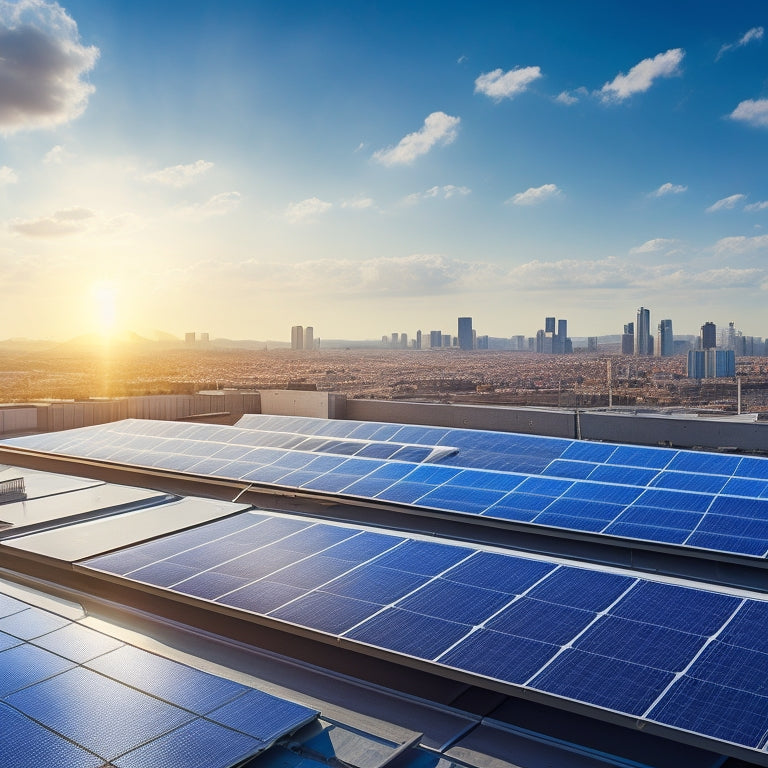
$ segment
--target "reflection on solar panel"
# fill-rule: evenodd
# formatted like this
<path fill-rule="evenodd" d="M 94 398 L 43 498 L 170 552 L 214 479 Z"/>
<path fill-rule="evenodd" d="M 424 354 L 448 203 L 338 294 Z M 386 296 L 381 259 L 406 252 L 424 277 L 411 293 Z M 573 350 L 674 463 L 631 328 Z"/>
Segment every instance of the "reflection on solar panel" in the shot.
<path fill-rule="evenodd" d="M 0 593 L 0 765 L 26 768 L 57 765 L 78 768 L 99 768 L 106 763 L 124 768 L 152 765 L 210 768 L 230 768 L 269 748 L 275 741 L 299 728 L 318 714 L 312 710 L 130 646 L 103 633 Z"/>
<path fill-rule="evenodd" d="M 765 685 L 767 601 L 648 579 L 595 567 L 579 567 L 533 557 L 368 530 L 361 527 L 253 511 L 237 515 L 238 524 L 221 520 L 196 529 L 194 541 L 185 532 L 86 561 L 78 567 L 111 573 L 185 595 L 204 593 L 205 599 L 360 644 L 497 681 L 512 687 L 536 690 L 554 702 L 562 698 L 758 750 L 765 749 L 768 730 L 768 692 Z M 135 562 L 155 558 L 151 565 L 175 562 L 195 574 L 171 584 L 154 579 L 146 567 L 130 571 Z M 116 651 L 89 665 L 113 674 L 110 658 L 126 652 Z M 132 669 L 130 654 L 119 660 L 120 669 Z M 213 543 L 219 559 L 209 557 Z"/>
<path fill-rule="evenodd" d="M 6 444 L 82 457 L 244 481 L 249 483 L 366 499 L 458 514 L 471 515 L 680 547 L 692 547 L 760 558 L 768 557 L 768 459 L 577 441 L 506 433 L 292 417 L 248 415 L 236 427 L 132 420 L 78 430 L 8 440 Z"/>

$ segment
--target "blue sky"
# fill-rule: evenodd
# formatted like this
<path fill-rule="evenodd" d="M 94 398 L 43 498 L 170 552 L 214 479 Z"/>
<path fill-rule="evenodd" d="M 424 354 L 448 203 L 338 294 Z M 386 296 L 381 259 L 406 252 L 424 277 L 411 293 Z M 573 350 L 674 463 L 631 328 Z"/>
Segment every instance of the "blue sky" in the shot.
<path fill-rule="evenodd" d="M 652 309 L 652 324 L 670 316 L 678 333 L 695 333 L 704 321 L 733 322 L 746 334 L 768 336 L 768 152 L 768 6 L 763 2 L 538 3 L 162 2 L 0 0 L 0 246 L 5 288 L 2 336 L 61 338 L 108 328 L 209 332 L 212 336 L 287 339 L 292 324 L 313 325 L 319 337 L 377 338 L 386 333 L 439 329 L 455 333 L 456 316 L 472 315 L 479 333 L 533 335 L 548 314 L 568 318 L 572 336 L 620 332 L 641 304 Z"/>

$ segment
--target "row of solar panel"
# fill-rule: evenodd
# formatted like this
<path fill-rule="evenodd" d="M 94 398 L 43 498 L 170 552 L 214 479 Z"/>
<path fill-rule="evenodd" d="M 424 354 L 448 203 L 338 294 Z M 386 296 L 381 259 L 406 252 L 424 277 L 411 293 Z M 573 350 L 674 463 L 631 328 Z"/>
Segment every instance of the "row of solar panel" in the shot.
<path fill-rule="evenodd" d="M 613 466 L 646 470 L 629 476 L 634 480 L 611 480 L 602 473 L 591 479 L 644 485 L 662 470 L 708 476 L 712 475 L 768 480 L 768 459 L 680 450 L 589 442 L 539 436 L 472 430 L 339 420 L 247 414 L 238 421 L 237 427 L 260 431 L 358 439 L 363 435 L 373 435 L 377 441 L 392 441 L 431 445 L 451 445 L 460 451 L 445 462 L 453 465 L 503 469 L 509 468 L 507 457 L 519 454 L 535 455 L 543 465 L 540 471 L 544 474 L 557 474 L 574 479 L 585 479 L 598 468 L 603 467 L 603 473 Z M 491 464 L 473 465 L 467 454 L 473 451 L 497 457 L 498 467 Z"/>
<path fill-rule="evenodd" d="M 228 768 L 258 754 L 317 715 L 313 710 L 130 646 L 110 636 L 0 593 L 0 763 L 17 768 L 59 765 L 71 768 L 98 768 L 106 763 L 124 768 L 157 765 L 190 768 Z"/>
<path fill-rule="evenodd" d="M 570 479 L 365 458 L 353 458 L 280 449 L 252 447 L 201 439 L 219 434 L 233 438 L 233 428 L 192 425 L 198 439 L 170 439 L 152 433 L 191 425 L 157 422 L 129 422 L 126 426 L 142 448 L 131 447 L 122 431 L 123 423 L 58 436 L 61 451 L 83 457 L 314 491 L 440 510 L 659 543 L 695 547 L 757 557 L 768 556 L 768 498 L 727 496 L 728 483 L 758 482 L 730 479 L 720 493 L 700 493 L 692 491 Z M 177 451 L 166 449 L 171 441 Z"/>
<path fill-rule="evenodd" d="M 368 530 L 358 526 L 324 523 L 272 513 L 250 512 L 87 561 L 84 567 L 237 608 L 369 646 L 595 706 L 757 749 L 764 749 L 768 730 L 768 698 L 764 672 L 768 649 L 768 602 L 706 589 L 661 582 L 602 569 L 565 565 L 539 558 Z"/>

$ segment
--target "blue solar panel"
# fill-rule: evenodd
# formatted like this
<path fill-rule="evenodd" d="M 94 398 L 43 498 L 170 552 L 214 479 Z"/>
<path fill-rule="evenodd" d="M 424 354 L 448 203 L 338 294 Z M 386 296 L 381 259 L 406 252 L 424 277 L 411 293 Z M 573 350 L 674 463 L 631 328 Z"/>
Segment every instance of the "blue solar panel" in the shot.
<path fill-rule="evenodd" d="M 30 640 L 62 627 L 67 624 L 68 620 L 49 612 L 33 607 L 28 607 L 26 610 L 0 618 L 0 631 L 4 632 L 24 640 Z"/>
<path fill-rule="evenodd" d="M 25 687 L 54 676 L 73 667 L 73 663 L 55 654 L 28 644 L 20 644 L 0 652 L 0 697 L 4 698 L 9 694 Z"/>
<path fill-rule="evenodd" d="M 404 541 L 402 537 L 365 531 L 357 534 L 329 548 L 324 554 L 337 558 L 349 560 L 353 562 L 361 562 L 376 556 Z"/>
<path fill-rule="evenodd" d="M 750 457 L 743 457 L 733 474 L 739 477 L 763 479 L 768 480 L 768 459 L 764 458 Z"/>
<path fill-rule="evenodd" d="M 580 461 L 573 461 L 557 459 L 553 461 L 542 470 L 542 475 L 576 479 L 586 479 L 597 466 L 596 464 Z"/>
<path fill-rule="evenodd" d="M 637 505 L 632 505 L 616 518 L 616 523 L 627 523 L 677 529 L 691 531 L 697 526 L 704 517 L 703 513 L 680 510 L 673 510 L 662 508 Z"/>
<path fill-rule="evenodd" d="M 568 515 L 578 518 L 582 517 L 607 522 L 612 521 L 624 510 L 624 506 L 615 504 L 603 503 L 595 501 L 570 498 L 560 498 L 555 500 L 547 508 L 545 514 Z M 541 518 L 536 518 L 537 523 L 541 522 Z"/>
<path fill-rule="evenodd" d="M 473 554 L 473 550 L 467 547 L 462 547 L 424 541 L 412 540 L 405 543 L 401 546 L 384 554 L 375 561 L 377 566 L 426 575 L 432 576 L 438 574 Z"/>
<path fill-rule="evenodd" d="M 264 751 L 268 746 L 260 741 L 244 734 L 203 719 L 198 719 L 182 726 L 174 732 L 160 737 L 112 761 L 115 768 L 156 768 L 161 765 L 165 768 L 230 768 Z"/>
<path fill-rule="evenodd" d="M 579 515 L 555 514 L 548 509 L 537 516 L 533 521 L 538 525 L 544 525 L 560 529 L 571 529 L 598 533 L 605 527 L 606 521 Z"/>
<path fill-rule="evenodd" d="M 215 600 L 220 603 L 255 613 L 265 614 L 307 593 L 304 589 L 267 580 L 263 580 L 249 584 L 230 593 L 222 595 Z"/>
<path fill-rule="evenodd" d="M 595 620 L 594 612 L 522 597 L 486 624 L 487 628 L 492 630 L 559 646 L 569 641 Z"/>
<path fill-rule="evenodd" d="M 172 585 L 174 590 L 181 593 L 210 600 L 215 600 L 221 596 L 240 588 L 250 583 L 249 579 L 234 576 L 213 571 L 207 571 Z"/>
<path fill-rule="evenodd" d="M 557 695 L 638 716 L 642 715 L 664 690 L 674 677 L 673 673 L 613 658 L 609 658 L 570 648 L 564 650 L 555 660 L 530 682 L 531 687 Z"/>
<path fill-rule="evenodd" d="M 511 595 L 521 594 L 554 570 L 556 566 L 552 563 L 500 554 L 480 551 L 475 553 L 472 557 L 460 563 L 443 574 L 442 578 L 461 584 L 501 590 Z"/>
<path fill-rule="evenodd" d="M 766 676 L 766 655 L 761 652 L 738 647 L 715 641 L 708 645 L 686 673 L 690 677 L 718 684 L 726 687 L 768 696 L 768 676 Z"/>
<path fill-rule="evenodd" d="M 490 678 L 522 684 L 558 651 L 558 646 L 516 636 L 509 635 L 485 629 L 477 630 L 438 660 L 441 664 L 475 673 Z"/>
<path fill-rule="evenodd" d="M 597 443 L 592 443 L 585 441 L 574 441 L 566 448 L 562 454 L 563 459 L 575 460 L 602 463 L 608 460 L 608 459 L 615 450 L 616 446 L 607 444 Z"/>
<path fill-rule="evenodd" d="M 672 510 L 685 510 L 697 512 L 706 512 L 714 497 L 708 494 L 656 489 L 648 489 L 642 493 L 635 503 L 640 506 L 657 507 Z"/>
<path fill-rule="evenodd" d="M 664 470 L 658 473 L 650 484 L 654 487 L 682 490 L 688 490 L 703 493 L 719 493 L 729 480 L 725 477 L 716 475 L 706 475 Z"/>
<path fill-rule="evenodd" d="M 630 446 L 618 446 L 605 463 L 619 465 L 660 469 L 667 468 L 678 452 L 669 449 L 659 448 L 649 448 Z"/>
<path fill-rule="evenodd" d="M 40 768 L 44 766 L 60 766 L 68 768 L 102 768 L 104 761 L 27 717 L 0 701 L 0 762 L 9 768 Z"/>
<path fill-rule="evenodd" d="M 686 546 L 695 547 L 708 550 L 718 550 L 724 552 L 741 554 L 764 558 L 766 554 L 766 542 L 745 537 L 699 531 L 695 531 L 684 542 Z"/>
<path fill-rule="evenodd" d="M 388 608 L 349 632 L 344 636 L 351 639 L 404 654 L 428 660 L 433 659 L 441 654 L 467 634 L 471 630 L 471 626 L 442 619 L 418 614 L 396 608 Z"/>
<path fill-rule="evenodd" d="M 768 709 L 768 697 L 746 692 L 685 676 L 673 685 L 671 690 L 648 715 L 650 719 L 687 730 L 707 734 L 715 738 L 757 748 L 764 744 L 766 729 L 766 713 Z"/>
<path fill-rule="evenodd" d="M 380 567 L 376 565 L 370 564 L 361 567 L 324 586 L 323 591 L 376 603 L 382 605 L 390 604 L 425 583 L 427 577 L 421 575 Z"/>
<path fill-rule="evenodd" d="M 660 543 L 683 544 L 690 535 L 690 529 L 680 529 L 644 524 L 639 524 L 617 521 L 604 528 L 601 532 L 608 535 Z"/>
<path fill-rule="evenodd" d="M 45 723 L 60 734 L 109 760 L 141 745 L 147 741 L 170 731 L 194 718 L 192 714 L 81 667 L 77 667 L 50 679 L 5 697 L 8 703 L 33 719 Z M 78 708 L 61 706 L 62 701 L 78 701 Z"/>
<path fill-rule="evenodd" d="M 419 506 L 430 507 L 443 510 L 479 514 L 507 495 L 504 491 L 495 491 L 483 489 L 474 489 L 443 485 L 425 495 L 419 499 Z"/>
<path fill-rule="evenodd" d="M 659 473 L 657 469 L 646 469 L 642 468 L 613 465 L 598 465 L 587 478 L 594 482 L 621 484 L 639 486 L 646 486 L 650 484 Z"/>
<path fill-rule="evenodd" d="M 709 509 L 710 514 L 747 518 L 764 521 L 768 519 L 768 501 L 753 499 L 746 499 L 721 496 L 716 498 Z"/>
<path fill-rule="evenodd" d="M 313 589 L 318 587 L 350 570 L 351 566 L 348 560 L 342 560 L 322 555 L 314 555 L 301 562 L 287 566 L 271 574 L 270 580 L 304 589 Z"/>
<path fill-rule="evenodd" d="M 284 699 L 276 697 L 262 691 L 251 689 L 244 695 L 228 703 L 208 714 L 208 719 L 247 734 L 267 744 L 271 744 L 281 736 L 290 734 L 314 719 L 318 713 L 314 710 Z"/>
<path fill-rule="evenodd" d="M 707 475 L 712 474 L 730 476 L 734 474 L 742 459 L 738 456 L 688 451 L 679 451 L 668 465 L 668 469 L 677 471 L 697 473 Z"/>
<path fill-rule="evenodd" d="M 191 577 L 198 573 L 194 568 L 169 561 L 162 561 L 151 564 L 130 572 L 131 578 L 145 583 L 163 587 L 167 587 Z"/>
<path fill-rule="evenodd" d="M 619 659 L 653 668 L 675 672 L 682 671 L 707 640 L 706 637 L 652 624 L 610 616 L 606 616 L 601 618 L 575 642 L 574 647 L 586 652 Z"/>
<path fill-rule="evenodd" d="M 184 709 L 203 715 L 246 692 L 247 687 L 221 677 L 215 676 L 131 646 L 125 646 L 90 661 L 86 666 L 124 684 L 143 691 Z"/>
<path fill-rule="evenodd" d="M 643 493 L 643 489 L 618 485 L 614 485 L 591 482 L 576 482 L 562 494 L 567 498 L 575 498 L 627 505 L 631 503 Z"/>
<path fill-rule="evenodd" d="M 343 527 L 325 524 L 316 524 L 299 532 L 294 533 L 284 539 L 281 543 L 281 547 L 294 551 L 307 554 L 320 552 L 326 548 L 344 541 L 354 535 L 354 531 Z"/>
<path fill-rule="evenodd" d="M 554 497 L 559 497 L 569 489 L 574 483 L 562 479 L 541 477 L 534 476 L 528 478 L 519 485 L 516 492 Z"/>
<path fill-rule="evenodd" d="M 470 625 L 478 625 L 484 622 L 510 602 L 510 596 L 504 592 L 456 583 L 438 578 L 398 603 L 398 607 L 417 613 Z"/>
<path fill-rule="evenodd" d="M 757 498 L 768 494 L 768 481 L 736 477 L 728 480 L 722 489 L 722 493 L 727 495 Z"/>
<path fill-rule="evenodd" d="M 591 611 L 600 611 L 606 608 L 633 584 L 635 580 L 629 577 L 606 572 L 595 571 L 567 566 L 563 566 L 553 573 L 540 584 L 527 593 L 528 597 Z"/>
<path fill-rule="evenodd" d="M 765 630 L 768 625 L 768 602 L 751 601 L 742 607 L 734 617 L 725 627 L 719 636 L 719 640 L 734 646 L 768 653 L 768 634 Z"/>
<path fill-rule="evenodd" d="M 59 629 L 34 640 L 34 644 L 76 663 L 81 664 L 103 654 L 121 647 L 122 643 L 116 639 L 102 633 L 76 623 L 71 623 Z"/>
<path fill-rule="evenodd" d="M 335 635 L 342 634 L 382 609 L 382 605 L 321 591 L 308 594 L 273 611 L 269 616 L 303 626 L 312 628 Z"/>

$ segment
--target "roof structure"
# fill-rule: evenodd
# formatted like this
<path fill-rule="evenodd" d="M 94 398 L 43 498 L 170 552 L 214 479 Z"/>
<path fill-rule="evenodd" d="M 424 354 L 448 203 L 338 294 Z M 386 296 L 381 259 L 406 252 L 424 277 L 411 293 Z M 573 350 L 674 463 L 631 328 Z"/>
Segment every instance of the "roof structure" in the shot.
<path fill-rule="evenodd" d="M 134 420 L 8 440 L 0 445 L 0 460 L 19 466 L 0 472 L 0 480 L 16 474 L 41 495 L 0 505 L 0 565 L 29 584 L 44 581 L 85 602 L 116 603 L 229 645 L 314 666 L 376 688 L 387 700 L 418 704 L 434 714 L 421 733 L 401 735 L 381 748 L 381 764 L 424 765 L 546 765 L 556 753 L 558 765 L 721 765 L 726 757 L 768 766 L 768 599 L 765 580 L 768 549 L 768 459 L 457 429 L 291 417 L 247 416 L 234 427 Z M 377 709 L 376 724 L 399 721 L 391 704 Z M 323 717 L 339 703 L 332 698 L 309 702 Z M 311 748 L 303 755 L 322 760 L 339 757 Z M 42 475 L 34 466 L 69 474 Z M 273 760 L 267 751 L 253 765 Z"/>

